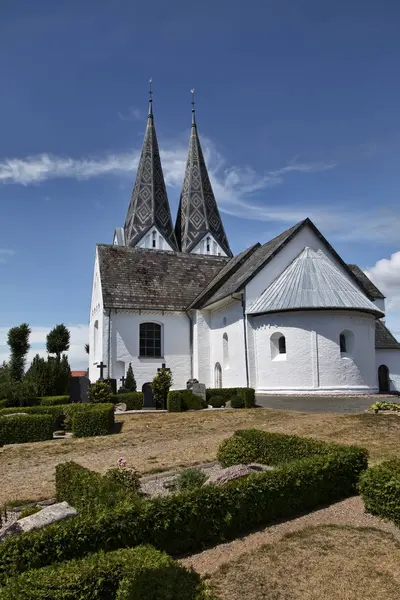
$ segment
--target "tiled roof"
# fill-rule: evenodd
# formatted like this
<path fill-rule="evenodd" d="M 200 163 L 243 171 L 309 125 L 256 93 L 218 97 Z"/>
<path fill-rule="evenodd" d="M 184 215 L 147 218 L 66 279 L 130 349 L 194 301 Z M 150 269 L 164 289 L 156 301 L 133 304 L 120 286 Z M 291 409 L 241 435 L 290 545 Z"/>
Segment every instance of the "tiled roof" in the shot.
<path fill-rule="evenodd" d="M 378 320 L 376 321 L 375 336 L 375 349 L 400 349 L 400 344 L 389 330 L 382 321 Z"/>
<path fill-rule="evenodd" d="M 364 287 L 369 293 L 372 299 L 384 299 L 385 297 L 380 291 L 372 282 L 362 270 L 357 265 L 353 264 L 348 264 L 348 266 L 356 277 Z"/>
<path fill-rule="evenodd" d="M 86 376 L 87 375 L 87 371 L 71 371 L 71 376 L 76 377 Z"/>
<path fill-rule="evenodd" d="M 372 303 L 358 287 L 335 266 L 323 252 L 306 247 L 273 282 L 249 308 L 248 314 L 261 314 L 294 310 L 325 309 L 336 309 L 357 310 L 370 313 L 382 318 L 383 313 Z"/>
<path fill-rule="evenodd" d="M 229 259 L 222 257 L 155 250 L 124 247 L 109 245 L 97 245 L 103 299 L 105 308 L 171 310 L 186 310 L 201 292 L 227 263 Z"/>

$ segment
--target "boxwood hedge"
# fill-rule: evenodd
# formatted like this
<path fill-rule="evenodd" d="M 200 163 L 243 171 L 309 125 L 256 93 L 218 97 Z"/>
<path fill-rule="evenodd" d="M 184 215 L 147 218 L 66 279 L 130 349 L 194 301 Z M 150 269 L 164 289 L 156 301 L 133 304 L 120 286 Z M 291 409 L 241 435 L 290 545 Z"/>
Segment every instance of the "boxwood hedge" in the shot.
<path fill-rule="evenodd" d="M 191 410 L 199 410 L 207 408 L 207 404 L 202 397 L 194 394 L 191 390 L 186 389 L 182 390 L 176 390 L 168 392 L 167 403 L 167 410 L 170 412 L 177 412 Z"/>
<path fill-rule="evenodd" d="M 86 405 L 86 410 L 76 410 L 72 417 L 72 432 L 75 437 L 101 436 L 113 432 L 115 420 L 114 417 L 114 404 L 98 404 L 96 405 Z"/>
<path fill-rule="evenodd" d="M 51 415 L 42 414 L 22 415 L 13 415 L 0 417 L 0 445 L 22 443 L 42 441 L 53 439 L 53 419 Z M 22 411 L 25 409 L 18 409 Z"/>
<path fill-rule="evenodd" d="M 64 395 L 60 396 L 50 396 L 42 397 L 40 400 L 40 404 L 44 406 L 65 405 L 71 403 L 71 400 L 69 395 Z"/>
<path fill-rule="evenodd" d="M 391 459 L 369 469 L 362 474 L 359 485 L 359 490 L 365 505 L 366 510 L 371 513 L 380 517 L 389 519 L 394 522 L 397 526 L 400 526 L 400 459 Z"/>
<path fill-rule="evenodd" d="M 113 550 L 123 547 L 132 547 L 142 544 L 150 544 L 173 555 L 199 551 L 210 545 L 214 545 L 244 534 L 254 528 L 266 525 L 277 519 L 286 518 L 344 498 L 355 492 L 360 474 L 367 466 L 367 451 L 353 446 L 346 447 L 329 444 L 323 453 L 323 443 L 304 439 L 303 455 L 307 455 L 306 448 L 308 443 L 308 455 L 291 460 L 295 444 L 290 440 L 287 446 L 286 463 L 280 464 L 279 451 L 284 447 L 283 440 L 276 438 L 278 450 L 268 456 L 268 462 L 280 465 L 271 471 L 261 472 L 231 482 L 223 486 L 206 485 L 198 489 L 164 497 L 147 500 L 131 505 L 127 502 L 111 510 L 101 510 L 88 514 L 81 514 L 72 520 L 52 525 L 45 529 L 7 539 L 0 546 L 0 579 L 8 574 L 14 574 L 101 550 Z M 256 458 L 257 462 L 262 462 L 263 456 L 260 451 Z"/>
<path fill-rule="evenodd" d="M 133 549 L 123 549 L 107 553 L 99 552 L 78 560 L 74 560 L 36 570 L 31 570 L 15 578 L 11 578 L 1 590 L 0 597 L 4 600 L 46 600 L 53 598 L 60 600 L 102 600 L 140 600 L 153 598 L 159 600 L 199 600 L 212 599 L 207 593 L 206 587 L 198 574 L 185 568 L 166 554 L 160 552 L 149 546 L 140 546 Z"/>
<path fill-rule="evenodd" d="M 139 410 L 143 409 L 144 399 L 144 394 L 141 392 L 131 392 L 127 393 L 113 394 L 111 400 L 114 404 L 125 403 L 127 407 L 127 410 Z"/>
<path fill-rule="evenodd" d="M 225 400 L 225 402 L 229 401 L 233 396 L 239 396 L 243 398 L 245 408 L 251 408 L 255 406 L 255 390 L 252 388 L 216 388 L 212 389 L 206 389 L 206 399 L 208 404 L 212 404 L 211 399 L 212 396 L 222 396 Z"/>

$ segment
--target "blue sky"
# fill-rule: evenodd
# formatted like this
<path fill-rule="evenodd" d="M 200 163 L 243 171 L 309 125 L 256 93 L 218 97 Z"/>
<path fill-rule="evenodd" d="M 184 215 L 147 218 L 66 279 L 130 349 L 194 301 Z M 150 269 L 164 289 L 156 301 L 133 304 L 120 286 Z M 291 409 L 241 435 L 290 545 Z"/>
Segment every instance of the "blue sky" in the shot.
<path fill-rule="evenodd" d="M 227 233 L 234 253 L 257 241 L 264 242 L 301 219 L 309 215 L 346 261 L 365 267 L 389 298 L 389 324 L 400 337 L 400 171 L 397 164 L 400 150 L 400 80 L 398 76 L 400 5 L 394 0 L 373 1 L 263 0 L 204 0 L 200 4 L 175 0 L 146 3 L 124 0 L 72 0 L 68 2 L 3 0 L 0 10 L 0 188 L 1 233 L 0 246 L 0 360 L 6 356 L 5 337 L 8 327 L 27 321 L 33 329 L 33 352 L 42 348 L 47 330 L 58 322 L 68 323 L 74 336 L 70 360 L 75 369 L 86 365 L 82 347 L 86 340 L 95 244 L 111 242 L 114 228 L 124 223 L 145 126 L 148 78 L 153 77 L 155 119 L 172 212 L 175 219 L 187 149 L 190 123 L 190 88 L 195 86 L 198 126 Z"/>

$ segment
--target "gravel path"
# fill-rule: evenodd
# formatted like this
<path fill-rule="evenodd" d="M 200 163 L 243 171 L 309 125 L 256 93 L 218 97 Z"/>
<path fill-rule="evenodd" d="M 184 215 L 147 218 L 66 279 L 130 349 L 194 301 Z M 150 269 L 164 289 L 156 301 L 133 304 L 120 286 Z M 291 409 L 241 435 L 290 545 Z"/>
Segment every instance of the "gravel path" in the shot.
<path fill-rule="evenodd" d="M 353 497 L 343 501 L 292 520 L 282 522 L 268 527 L 262 530 L 231 542 L 219 545 L 210 549 L 183 559 L 179 562 L 193 568 L 202 575 L 209 574 L 215 571 L 223 564 L 236 559 L 242 554 L 250 552 L 266 544 L 275 542 L 287 534 L 311 526 L 334 524 L 339 525 L 346 525 L 354 527 L 373 527 L 392 534 L 400 541 L 400 530 L 395 525 L 368 514 L 364 510 L 364 505 L 360 497 Z"/>

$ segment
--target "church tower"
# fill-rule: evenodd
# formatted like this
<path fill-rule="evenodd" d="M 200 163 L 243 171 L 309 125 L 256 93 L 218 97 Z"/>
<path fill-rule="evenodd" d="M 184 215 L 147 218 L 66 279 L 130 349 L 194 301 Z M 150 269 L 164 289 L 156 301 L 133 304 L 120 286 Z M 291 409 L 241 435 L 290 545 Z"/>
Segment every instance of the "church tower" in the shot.
<path fill-rule="evenodd" d="M 231 257 L 232 255 L 224 229 L 210 181 L 201 146 L 197 129 L 193 96 L 195 91 L 192 89 L 192 122 L 188 156 L 175 229 L 176 238 L 181 252 L 190 253 L 217 255 Z"/>
<path fill-rule="evenodd" d="M 178 250 L 161 163 L 153 115 L 151 80 L 150 81 L 150 92 L 148 117 L 146 130 L 135 182 L 128 210 L 124 227 L 116 230 L 114 238 L 114 244 L 134 247 L 149 248 L 174 251 Z"/>

